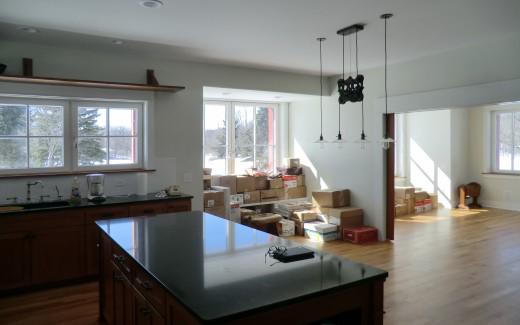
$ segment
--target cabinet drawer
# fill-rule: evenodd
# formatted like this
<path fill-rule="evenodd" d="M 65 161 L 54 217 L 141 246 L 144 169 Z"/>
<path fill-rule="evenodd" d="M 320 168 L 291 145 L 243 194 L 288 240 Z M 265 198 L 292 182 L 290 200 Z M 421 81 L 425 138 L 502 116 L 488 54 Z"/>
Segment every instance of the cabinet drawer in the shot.
<path fill-rule="evenodd" d="M 114 264 L 118 266 L 121 271 L 128 279 L 132 279 L 134 265 L 127 253 L 113 242 L 111 245 L 111 255 L 110 257 Z"/>
<path fill-rule="evenodd" d="M 171 213 L 178 212 L 191 211 L 191 200 L 171 200 L 164 202 L 165 206 L 166 212 Z"/>
<path fill-rule="evenodd" d="M 81 209 L 65 209 L 67 210 L 53 211 L 31 212 L 22 215 L 20 214 L 2 217 L 0 220 L 0 233 L 7 233 L 29 231 L 33 231 L 41 229 L 57 228 L 71 226 L 79 226 L 84 224 L 84 211 Z"/>
<path fill-rule="evenodd" d="M 167 211 L 166 205 L 162 202 L 157 202 L 159 203 L 153 203 L 135 204 L 130 206 L 129 211 L 130 216 L 134 217 L 141 216 L 150 216 L 162 213 L 166 213 Z"/>
<path fill-rule="evenodd" d="M 139 291 L 153 306 L 161 315 L 165 315 L 166 301 L 166 293 L 159 283 L 145 272 L 139 267 L 136 267 L 134 281 L 134 285 Z"/>
<path fill-rule="evenodd" d="M 128 206 L 116 206 L 112 207 L 105 207 L 93 208 L 85 209 L 85 220 L 87 225 L 92 223 L 97 220 L 128 217 L 129 215 L 129 211 Z"/>

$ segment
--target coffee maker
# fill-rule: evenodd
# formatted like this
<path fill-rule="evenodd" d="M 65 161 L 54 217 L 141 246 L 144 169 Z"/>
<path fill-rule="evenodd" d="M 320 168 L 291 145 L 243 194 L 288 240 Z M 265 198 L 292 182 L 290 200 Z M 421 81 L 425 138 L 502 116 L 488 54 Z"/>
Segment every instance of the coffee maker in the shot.
<path fill-rule="evenodd" d="M 103 202 L 106 198 L 104 191 L 104 174 L 87 174 L 86 178 L 88 190 L 88 195 L 87 197 L 89 201 L 98 202 Z"/>

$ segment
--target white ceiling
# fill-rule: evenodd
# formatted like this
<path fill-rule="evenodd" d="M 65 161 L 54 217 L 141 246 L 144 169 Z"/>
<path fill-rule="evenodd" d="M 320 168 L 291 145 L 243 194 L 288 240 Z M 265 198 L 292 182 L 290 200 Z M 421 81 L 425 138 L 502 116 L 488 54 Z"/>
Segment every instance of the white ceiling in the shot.
<path fill-rule="evenodd" d="M 203 95 L 204 99 L 228 100 L 235 101 L 252 101 L 273 103 L 292 102 L 304 100 L 312 98 L 316 98 L 316 96 L 300 94 L 276 92 L 261 91 L 253 90 L 237 89 L 213 87 L 203 87 Z"/>
<path fill-rule="evenodd" d="M 142 8 L 136 0 L 2 0 L 0 15 L 0 37 L 7 39 L 24 39 L 41 43 L 58 44 L 72 47 L 91 46 L 110 49 L 118 47 L 110 43 L 110 39 L 122 39 L 127 41 L 114 51 L 125 50 L 170 58 L 264 68 L 315 74 L 319 71 L 317 37 L 324 36 L 328 38 L 324 45 L 324 70 L 327 75 L 341 72 L 341 38 L 335 34 L 337 29 L 356 23 L 366 23 L 366 29 L 359 34 L 360 60 L 361 68 L 380 66 L 383 61 L 383 22 L 378 18 L 381 13 L 390 12 L 396 14 L 389 22 L 389 62 L 403 61 L 481 42 L 520 31 L 520 0 L 514 0 L 261 0 L 162 0 L 166 5 L 157 9 Z M 21 25 L 42 28 L 38 34 L 25 34 L 15 28 Z"/>

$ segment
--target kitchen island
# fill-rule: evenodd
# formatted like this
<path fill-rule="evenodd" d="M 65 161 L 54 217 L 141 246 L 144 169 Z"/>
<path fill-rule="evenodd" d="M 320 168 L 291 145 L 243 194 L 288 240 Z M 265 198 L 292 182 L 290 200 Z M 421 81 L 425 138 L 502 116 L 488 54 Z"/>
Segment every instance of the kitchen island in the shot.
<path fill-rule="evenodd" d="M 183 212 L 174 214 L 96 221 L 102 235 L 100 291 L 100 314 L 110 324 L 175 324 L 230 323 L 266 324 L 270 323 L 299 324 L 316 322 L 325 320 L 329 323 L 347 324 L 382 324 L 383 310 L 383 284 L 388 274 L 384 271 L 321 251 L 315 251 L 314 258 L 287 263 L 278 262 L 265 254 L 271 246 L 294 247 L 296 243 L 202 212 Z"/>

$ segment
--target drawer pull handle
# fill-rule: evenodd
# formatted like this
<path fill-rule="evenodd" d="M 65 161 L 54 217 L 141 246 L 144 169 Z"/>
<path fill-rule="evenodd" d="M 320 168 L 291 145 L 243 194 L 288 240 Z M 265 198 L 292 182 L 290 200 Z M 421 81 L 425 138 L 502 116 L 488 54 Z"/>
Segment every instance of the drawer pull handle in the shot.
<path fill-rule="evenodd" d="M 122 275 L 116 274 L 114 275 L 114 279 L 118 281 L 122 281 L 124 279 Z"/>
<path fill-rule="evenodd" d="M 118 255 L 114 253 L 113 256 L 113 257 L 116 261 L 121 262 L 125 260 L 125 257 L 121 255 Z"/>
<path fill-rule="evenodd" d="M 140 307 L 139 309 L 142 314 L 146 316 L 151 314 L 151 310 L 148 308 L 144 307 Z"/>
<path fill-rule="evenodd" d="M 142 281 L 140 278 L 136 277 L 136 282 L 142 287 L 147 290 L 151 290 L 153 288 L 152 284 L 148 281 Z"/>

